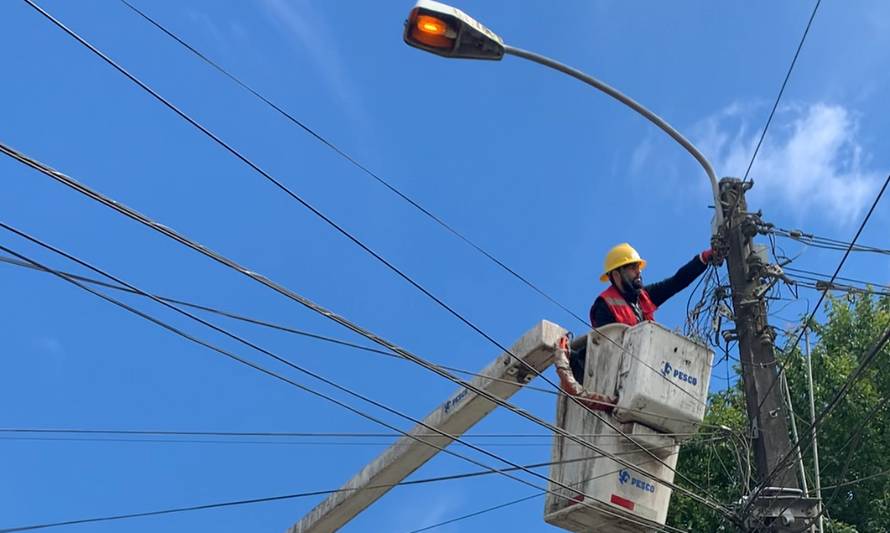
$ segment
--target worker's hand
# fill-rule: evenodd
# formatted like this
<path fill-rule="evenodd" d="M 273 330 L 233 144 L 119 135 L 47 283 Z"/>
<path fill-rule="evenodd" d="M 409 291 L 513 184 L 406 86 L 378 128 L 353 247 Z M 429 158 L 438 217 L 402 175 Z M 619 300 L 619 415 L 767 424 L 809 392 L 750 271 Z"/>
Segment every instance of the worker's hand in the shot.
<path fill-rule="evenodd" d="M 613 410 L 618 401 L 618 398 L 612 397 L 591 392 L 585 392 L 583 395 L 582 402 L 592 409 L 610 412 Z"/>
<path fill-rule="evenodd" d="M 699 258 L 705 265 L 712 264 L 718 266 L 722 265 L 723 261 L 723 257 L 718 254 L 714 252 L 714 250 L 709 248 L 699 254 Z"/>

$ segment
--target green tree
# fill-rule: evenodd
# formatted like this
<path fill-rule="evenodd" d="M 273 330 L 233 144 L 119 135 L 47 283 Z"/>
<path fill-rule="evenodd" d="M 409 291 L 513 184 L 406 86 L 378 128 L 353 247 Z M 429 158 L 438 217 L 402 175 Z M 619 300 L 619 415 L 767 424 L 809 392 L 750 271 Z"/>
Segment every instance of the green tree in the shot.
<path fill-rule="evenodd" d="M 835 533 L 890 533 L 890 404 L 890 346 L 885 346 L 855 384 L 817 428 L 824 500 L 826 507 L 826 530 Z M 890 325 L 890 296 L 876 297 L 864 294 L 852 294 L 839 298 L 828 298 L 825 322 L 810 324 L 813 335 L 812 358 L 815 403 L 817 415 L 828 405 L 866 355 Z M 723 503 L 734 507 L 748 491 L 746 469 L 737 465 L 750 459 L 738 437 L 709 441 L 716 426 L 725 426 L 737 436 L 747 435 L 747 420 L 742 389 L 738 384 L 711 396 L 701 435 L 682 450 L 677 468 Z M 781 357 L 787 376 L 797 423 L 803 441 L 811 431 L 805 357 L 802 341 L 799 348 Z M 735 530 L 718 515 L 681 494 L 674 493 L 668 520 L 669 525 L 697 532 Z M 813 473 L 813 449 L 809 446 L 803 455 L 808 477 Z"/>

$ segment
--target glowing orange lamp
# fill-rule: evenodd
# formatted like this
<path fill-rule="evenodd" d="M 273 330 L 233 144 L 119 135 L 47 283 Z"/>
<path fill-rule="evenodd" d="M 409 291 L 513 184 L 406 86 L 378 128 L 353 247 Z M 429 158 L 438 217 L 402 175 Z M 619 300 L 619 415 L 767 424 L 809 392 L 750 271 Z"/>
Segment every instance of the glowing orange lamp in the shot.
<path fill-rule="evenodd" d="M 447 57 L 499 60 L 504 54 L 503 40 L 480 23 L 456 8 L 431 0 L 419 0 L 411 12 L 405 26 L 404 41 L 411 46 Z"/>

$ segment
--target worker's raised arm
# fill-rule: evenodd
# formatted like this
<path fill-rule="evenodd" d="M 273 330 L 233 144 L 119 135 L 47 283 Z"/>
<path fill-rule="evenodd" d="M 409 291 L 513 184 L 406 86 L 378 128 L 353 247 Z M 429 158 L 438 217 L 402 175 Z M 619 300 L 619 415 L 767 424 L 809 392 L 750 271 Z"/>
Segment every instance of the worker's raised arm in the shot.
<path fill-rule="evenodd" d="M 688 262 L 679 268 L 677 272 L 672 276 L 661 281 L 645 286 L 645 289 L 648 293 L 653 303 L 658 307 L 673 296 L 687 287 L 699 276 L 706 270 L 712 259 L 712 251 L 709 249 L 701 253 L 696 255 Z"/>

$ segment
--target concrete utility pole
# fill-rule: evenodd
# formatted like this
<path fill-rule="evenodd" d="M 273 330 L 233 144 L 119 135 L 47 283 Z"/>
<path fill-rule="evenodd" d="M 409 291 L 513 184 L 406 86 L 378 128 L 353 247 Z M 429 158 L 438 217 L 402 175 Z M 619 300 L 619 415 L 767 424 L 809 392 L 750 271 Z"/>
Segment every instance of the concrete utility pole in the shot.
<path fill-rule="evenodd" d="M 748 526 L 758 531 L 781 532 L 799 531 L 808 523 L 806 519 L 817 516 L 814 501 L 806 498 L 795 475 L 793 462 L 787 461 L 779 465 L 791 449 L 786 411 L 780 396 L 783 388 L 776 383 L 779 378 L 774 347 L 775 334 L 767 322 L 767 311 L 764 297 L 771 284 L 766 279 L 778 274 L 768 266 L 768 258 L 758 254 L 752 239 L 757 233 L 757 215 L 748 214 L 745 193 L 754 184 L 734 178 L 723 178 L 720 182 L 721 207 L 728 225 L 722 238 L 728 247 L 727 257 L 740 359 L 747 411 L 751 426 L 757 482 L 762 483 L 769 478 L 769 486 L 759 493 L 752 505 Z"/>

